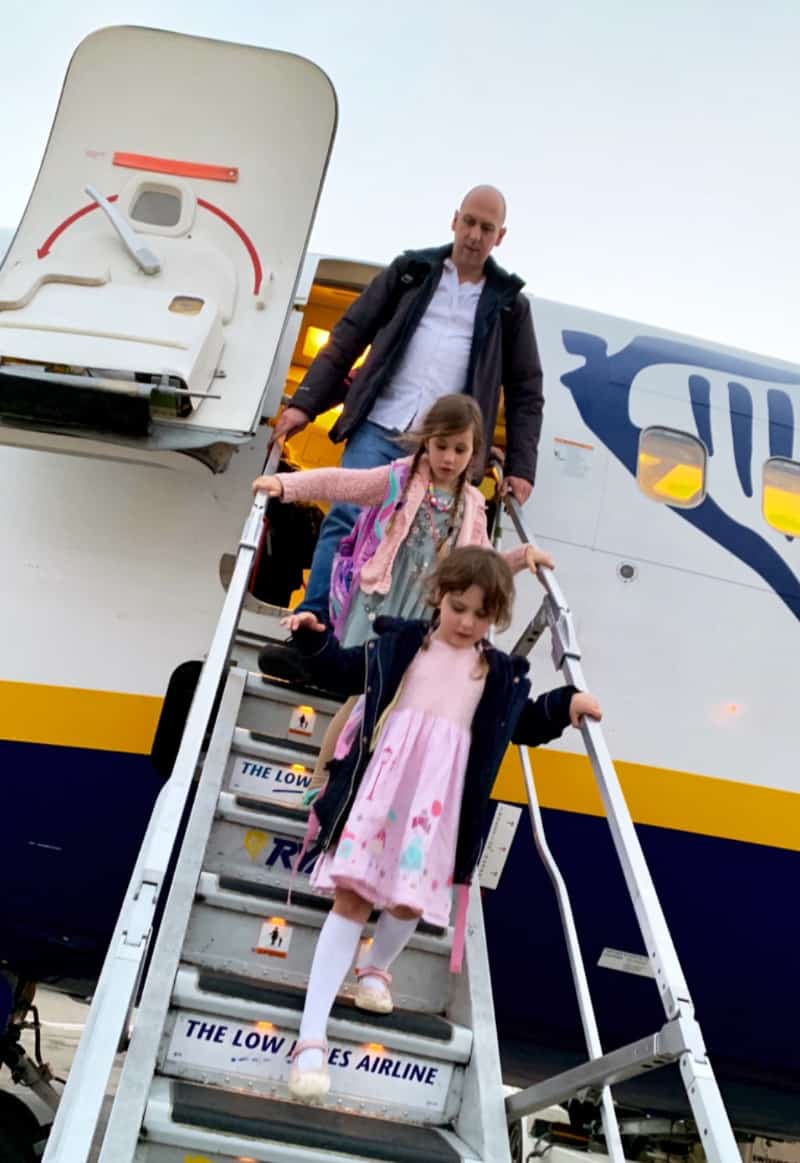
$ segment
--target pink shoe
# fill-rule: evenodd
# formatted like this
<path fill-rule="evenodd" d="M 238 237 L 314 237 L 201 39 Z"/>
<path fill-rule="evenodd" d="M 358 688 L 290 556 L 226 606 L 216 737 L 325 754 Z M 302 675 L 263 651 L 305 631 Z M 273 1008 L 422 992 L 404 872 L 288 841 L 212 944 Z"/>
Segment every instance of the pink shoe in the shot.
<path fill-rule="evenodd" d="M 288 1081 L 288 1088 L 291 1095 L 295 1098 L 303 1100 L 309 1100 L 323 1097 L 329 1092 L 331 1083 L 327 1061 L 328 1047 L 326 1041 L 312 1040 L 306 1040 L 296 1044 L 291 1055 L 291 1063 Z M 304 1051 L 311 1049 L 320 1049 L 323 1054 L 323 1062 L 321 1068 L 301 1070 L 297 1061 L 298 1056 Z"/>
<path fill-rule="evenodd" d="M 393 999 L 389 987 L 392 981 L 391 974 L 371 966 L 355 967 L 355 974 L 359 983 L 354 1000 L 356 1007 L 373 1012 L 387 1014 L 393 1012 Z M 376 978 L 383 984 L 378 988 L 363 985 L 360 980 L 365 977 Z"/>

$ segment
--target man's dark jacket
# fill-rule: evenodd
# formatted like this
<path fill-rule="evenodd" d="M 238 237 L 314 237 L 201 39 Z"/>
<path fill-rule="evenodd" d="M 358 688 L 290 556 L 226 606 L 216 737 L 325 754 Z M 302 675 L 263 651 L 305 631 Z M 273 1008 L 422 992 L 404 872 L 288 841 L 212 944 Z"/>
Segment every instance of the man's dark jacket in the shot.
<path fill-rule="evenodd" d="M 365 693 L 365 706 L 360 732 L 347 756 L 330 761 L 328 783 L 313 805 L 320 826 L 317 844 L 325 851 L 338 841 L 371 756 L 370 745 L 377 721 L 396 695 L 402 679 L 429 630 L 429 623 L 382 616 L 374 621 L 378 637 L 358 647 L 343 649 L 329 629 L 322 633 L 307 629 L 298 630 L 292 639 L 305 656 L 316 678 L 327 687 L 348 694 Z M 487 647 L 486 658 L 489 668 L 484 689 L 472 722 L 471 745 L 465 774 L 453 880 L 457 884 L 469 882 L 480 854 L 485 817 L 497 771 L 510 741 L 533 747 L 557 738 L 569 724 L 569 703 L 577 688 L 567 685 L 529 701 L 528 660 Z"/>
<path fill-rule="evenodd" d="M 452 246 L 405 252 L 378 275 L 336 324 L 327 343 L 312 364 L 290 403 L 312 417 L 342 402 L 344 411 L 330 433 L 334 441 L 346 440 L 369 413 L 371 407 L 396 370 L 413 333 L 430 302 Z M 543 406 L 542 373 L 528 298 L 522 294 L 523 280 L 507 272 L 489 258 L 484 267 L 485 283 L 477 307 L 467 377 L 462 389 L 477 400 L 483 415 L 488 447 L 492 443 L 502 385 L 505 398 L 507 443 L 505 473 L 534 482 Z M 347 376 L 353 364 L 370 343 L 370 353 L 348 387 Z"/>

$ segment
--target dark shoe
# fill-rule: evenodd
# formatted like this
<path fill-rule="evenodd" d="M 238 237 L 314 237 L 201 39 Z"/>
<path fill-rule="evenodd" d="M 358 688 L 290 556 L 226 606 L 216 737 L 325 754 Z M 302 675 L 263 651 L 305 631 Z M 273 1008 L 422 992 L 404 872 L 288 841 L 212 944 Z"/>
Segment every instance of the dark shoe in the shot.
<path fill-rule="evenodd" d="M 258 664 L 262 673 L 267 676 L 279 678 L 292 683 L 309 684 L 312 680 L 311 673 L 302 654 L 288 642 L 275 642 L 268 642 L 258 655 Z"/>

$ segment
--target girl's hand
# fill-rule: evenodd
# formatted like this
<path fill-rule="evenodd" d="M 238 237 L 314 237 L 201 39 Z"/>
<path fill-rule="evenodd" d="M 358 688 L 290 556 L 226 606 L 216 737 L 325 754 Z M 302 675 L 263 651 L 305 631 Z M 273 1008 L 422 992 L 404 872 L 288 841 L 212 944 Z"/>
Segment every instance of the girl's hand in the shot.
<path fill-rule="evenodd" d="M 542 566 L 551 570 L 555 568 L 555 563 L 551 555 L 538 547 L 529 544 L 526 549 L 526 562 L 530 570 L 535 574 L 538 566 Z"/>
<path fill-rule="evenodd" d="M 572 727 L 578 728 L 581 724 L 581 719 L 585 715 L 598 721 L 602 719 L 602 712 L 598 701 L 590 692 L 577 692 L 571 697 L 569 710 Z"/>
<path fill-rule="evenodd" d="M 290 614 L 281 620 L 281 624 L 286 627 L 293 633 L 299 629 L 309 629 L 319 632 L 323 632 L 326 628 L 325 624 L 319 621 L 316 616 L 312 611 L 302 611 L 295 614 Z"/>
<path fill-rule="evenodd" d="M 252 488 L 254 495 L 260 491 L 264 491 L 271 497 L 279 498 L 283 496 L 283 486 L 279 475 L 263 475 L 258 477 L 253 481 Z"/>

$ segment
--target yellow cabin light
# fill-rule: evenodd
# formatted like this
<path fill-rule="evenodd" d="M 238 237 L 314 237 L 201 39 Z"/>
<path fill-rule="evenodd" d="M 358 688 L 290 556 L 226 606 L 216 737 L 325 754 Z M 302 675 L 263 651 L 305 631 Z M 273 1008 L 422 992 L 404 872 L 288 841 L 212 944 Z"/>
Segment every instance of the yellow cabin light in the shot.
<path fill-rule="evenodd" d="M 310 359 L 314 359 L 322 348 L 326 345 L 330 337 L 330 331 L 314 326 L 308 326 L 306 330 L 305 337 L 303 342 L 302 353 Z"/>
<path fill-rule="evenodd" d="M 666 500 L 676 500 L 684 503 L 694 498 L 701 492 L 703 484 L 703 472 L 700 466 L 678 464 L 671 468 L 657 481 L 653 485 L 653 490 Z"/>
<path fill-rule="evenodd" d="M 640 488 L 651 499 L 681 508 L 692 507 L 701 503 L 705 495 L 706 453 L 705 447 L 697 438 L 686 433 L 664 428 L 653 427 L 642 431 L 638 450 L 636 476 Z"/>
<path fill-rule="evenodd" d="M 385 1051 L 385 1046 L 377 1043 L 364 1043 L 363 1048 L 367 1051 L 379 1055 L 383 1055 Z"/>
<path fill-rule="evenodd" d="M 368 345 L 352 366 L 351 372 L 355 371 L 363 365 L 371 349 L 371 345 Z"/>
<path fill-rule="evenodd" d="M 272 1032 L 275 1028 L 274 1023 L 267 1021 L 259 1021 L 255 1023 L 255 1029 L 260 1032 Z"/>
<path fill-rule="evenodd" d="M 338 419 L 344 407 L 340 404 L 322 413 L 315 418 L 313 426 L 323 429 L 327 434 Z"/>
<path fill-rule="evenodd" d="M 800 464 L 786 459 L 772 458 L 765 463 L 763 475 L 763 515 L 769 525 L 787 536 L 800 537 Z"/>

